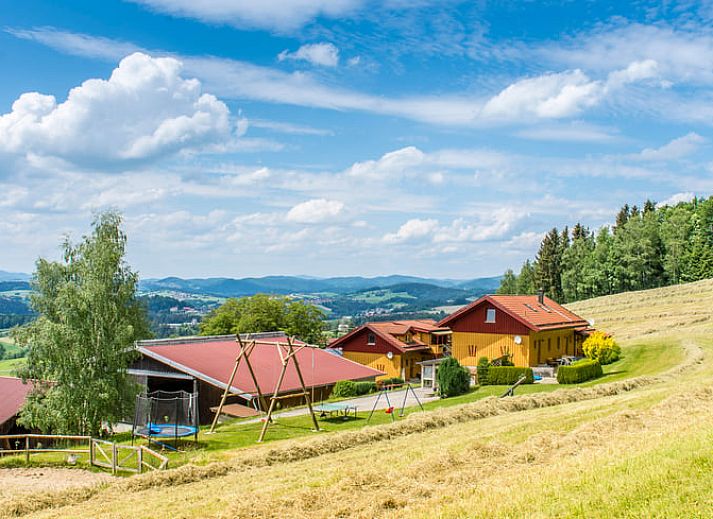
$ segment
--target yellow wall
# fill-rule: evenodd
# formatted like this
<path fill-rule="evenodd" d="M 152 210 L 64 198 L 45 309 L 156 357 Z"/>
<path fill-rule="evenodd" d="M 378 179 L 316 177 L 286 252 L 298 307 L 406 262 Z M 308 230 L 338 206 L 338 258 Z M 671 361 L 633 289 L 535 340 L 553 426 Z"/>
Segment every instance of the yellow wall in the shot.
<path fill-rule="evenodd" d="M 530 365 L 538 365 L 538 354 L 537 347 L 538 341 L 541 341 L 540 346 L 539 363 L 544 363 L 551 358 L 558 358 L 564 355 L 575 355 L 575 337 L 573 328 L 572 329 L 557 330 L 534 333 L 530 335 Z M 559 349 L 558 346 L 558 337 L 559 339 Z M 548 346 L 548 339 L 549 341 L 549 349 Z"/>
<path fill-rule="evenodd" d="M 491 360 L 507 353 L 511 353 L 513 363 L 517 366 L 528 366 L 529 361 L 528 354 L 530 341 L 527 335 L 521 335 L 522 342 L 518 346 L 514 340 L 515 335 L 503 334 L 452 332 L 452 354 L 462 365 L 471 366 L 476 366 L 479 358 L 485 356 Z"/>
<path fill-rule="evenodd" d="M 354 352 L 346 351 L 342 354 L 345 358 L 381 371 L 385 371 L 386 375 L 377 377 L 376 380 L 395 377 L 401 377 L 401 355 L 395 354 L 392 359 L 388 359 L 385 354 L 360 352 Z"/>

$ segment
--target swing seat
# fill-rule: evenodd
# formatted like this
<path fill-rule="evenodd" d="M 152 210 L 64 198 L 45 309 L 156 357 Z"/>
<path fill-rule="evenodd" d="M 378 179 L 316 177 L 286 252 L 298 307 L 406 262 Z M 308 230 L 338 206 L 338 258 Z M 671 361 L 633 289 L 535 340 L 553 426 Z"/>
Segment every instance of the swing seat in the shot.
<path fill-rule="evenodd" d="M 394 407 L 392 406 L 387 408 L 386 407 L 385 412 L 387 414 L 392 414 L 394 410 Z"/>

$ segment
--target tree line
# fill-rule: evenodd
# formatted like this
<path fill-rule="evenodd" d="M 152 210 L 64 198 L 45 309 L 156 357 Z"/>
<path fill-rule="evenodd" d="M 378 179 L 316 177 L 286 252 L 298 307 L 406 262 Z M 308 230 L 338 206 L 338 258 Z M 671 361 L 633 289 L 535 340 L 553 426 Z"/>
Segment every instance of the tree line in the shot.
<path fill-rule="evenodd" d="M 542 288 L 546 295 L 559 302 L 570 302 L 605 295 L 713 278 L 713 196 L 671 205 L 658 206 L 649 199 L 641 207 L 625 204 L 618 212 L 613 226 L 604 226 L 593 232 L 579 222 L 570 230 L 568 226 L 561 230 L 553 228 L 545 235 L 535 258 L 526 260 L 517 275 L 511 268 L 505 272 L 498 290 L 499 294 L 533 294 Z"/>

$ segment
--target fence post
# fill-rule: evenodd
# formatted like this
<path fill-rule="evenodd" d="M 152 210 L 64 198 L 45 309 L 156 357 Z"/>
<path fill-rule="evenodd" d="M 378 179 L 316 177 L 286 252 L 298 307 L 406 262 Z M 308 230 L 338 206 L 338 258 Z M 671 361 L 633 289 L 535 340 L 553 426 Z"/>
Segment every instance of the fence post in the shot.
<path fill-rule="evenodd" d="M 112 474 L 116 474 L 117 470 L 117 465 L 118 449 L 116 443 L 112 443 Z"/>
<path fill-rule="evenodd" d="M 138 459 L 138 473 L 140 474 L 142 473 L 143 457 L 143 451 L 139 445 L 137 453 Z"/>
<path fill-rule="evenodd" d="M 26 464 L 29 464 L 30 458 L 30 450 L 29 452 L 30 446 L 30 440 L 29 436 L 25 436 L 25 450 Z"/>
<path fill-rule="evenodd" d="M 90 437 L 89 442 L 89 457 L 90 465 L 94 466 L 95 457 L 94 446 L 94 442 L 93 438 Z"/>

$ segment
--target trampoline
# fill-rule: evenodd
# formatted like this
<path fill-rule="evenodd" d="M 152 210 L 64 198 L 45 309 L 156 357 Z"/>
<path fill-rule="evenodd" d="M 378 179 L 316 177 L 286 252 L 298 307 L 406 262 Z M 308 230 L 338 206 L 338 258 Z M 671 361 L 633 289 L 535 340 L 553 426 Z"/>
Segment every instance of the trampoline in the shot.
<path fill-rule="evenodd" d="M 166 440 L 177 440 L 181 438 L 192 436 L 197 441 L 198 429 L 198 394 L 184 391 L 163 391 L 159 390 L 147 394 L 137 395 L 134 420 L 132 431 L 132 443 L 135 436 L 144 437 L 149 441 L 170 449 L 177 450 L 172 446 L 165 444 Z"/>

